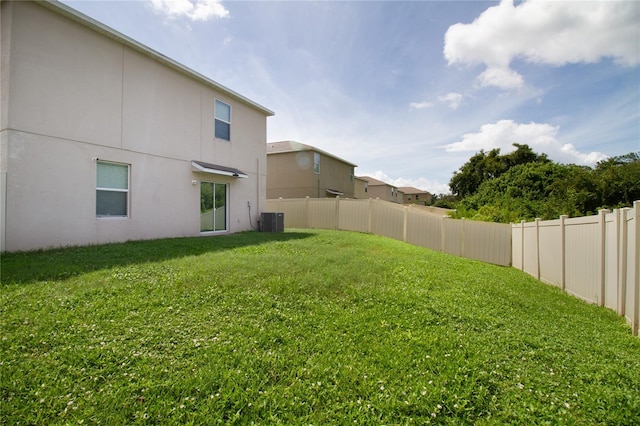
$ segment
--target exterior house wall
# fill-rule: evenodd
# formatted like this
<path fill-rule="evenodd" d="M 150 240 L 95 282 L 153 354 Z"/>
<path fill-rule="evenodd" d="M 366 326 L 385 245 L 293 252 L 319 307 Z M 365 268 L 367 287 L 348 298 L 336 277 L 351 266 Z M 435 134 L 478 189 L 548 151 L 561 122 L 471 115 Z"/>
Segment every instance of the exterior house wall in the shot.
<path fill-rule="evenodd" d="M 2 1 L 1 125 L 0 198 L 2 202 L 2 250 L 14 251 L 56 246 L 94 244 L 139 239 L 200 235 L 200 181 L 209 181 L 228 184 L 228 232 L 251 229 L 266 201 L 266 118 L 271 112 L 87 18 L 63 5 Z M 130 168 L 128 217 L 96 218 L 96 173 L 98 160 L 128 164 Z M 231 142 L 214 138 L 214 112 L 215 98 L 232 107 Z M 201 161 L 236 168 L 246 173 L 246 179 L 194 171 L 192 160 Z M 254 206 L 250 221 L 247 202 Z"/>
<path fill-rule="evenodd" d="M 402 202 L 405 204 L 417 204 L 426 205 L 430 203 L 432 199 L 432 195 L 428 192 L 419 190 L 415 188 L 409 187 L 400 187 L 399 190 L 403 193 L 403 197 Z"/>
<path fill-rule="evenodd" d="M 403 204 L 403 199 L 404 193 L 394 186 L 368 176 L 361 176 L 360 179 L 366 182 L 365 185 L 366 190 L 364 198 L 378 198 L 378 199 L 395 203 Z"/>
<path fill-rule="evenodd" d="M 362 178 L 356 177 L 354 179 L 354 198 L 359 199 L 365 199 L 369 198 L 368 191 L 368 182 Z"/>
<path fill-rule="evenodd" d="M 314 187 L 314 177 L 316 176 L 313 171 L 313 152 L 309 151 L 299 151 L 295 152 L 286 152 L 275 154 L 269 154 L 267 157 L 267 198 L 303 198 L 307 196 L 313 196 L 317 191 Z"/>
<path fill-rule="evenodd" d="M 378 198 L 385 201 L 392 201 L 390 190 L 391 188 L 385 185 L 374 185 L 368 184 L 367 189 L 367 198 L 371 198 L 375 199 Z"/>
<path fill-rule="evenodd" d="M 373 185 L 369 182 L 367 194 L 368 194 L 368 198 L 378 198 L 382 200 L 402 204 L 403 194 L 394 187 L 386 184 L 382 185 Z"/>
<path fill-rule="evenodd" d="M 309 146 L 293 142 L 277 142 L 269 144 L 272 151 L 268 151 L 267 160 L 267 198 L 332 198 L 338 195 L 344 198 L 354 198 L 354 165 Z M 319 155 L 319 174 L 314 171 L 314 155 Z M 341 194 L 335 194 L 331 192 L 338 192 Z"/>
<path fill-rule="evenodd" d="M 318 198 L 332 198 L 336 195 L 326 191 L 328 190 L 337 191 L 343 193 L 339 197 L 350 198 L 354 198 L 354 183 L 351 178 L 353 175 L 353 166 L 326 155 L 320 154 L 320 173 L 316 175 L 317 178 Z"/>

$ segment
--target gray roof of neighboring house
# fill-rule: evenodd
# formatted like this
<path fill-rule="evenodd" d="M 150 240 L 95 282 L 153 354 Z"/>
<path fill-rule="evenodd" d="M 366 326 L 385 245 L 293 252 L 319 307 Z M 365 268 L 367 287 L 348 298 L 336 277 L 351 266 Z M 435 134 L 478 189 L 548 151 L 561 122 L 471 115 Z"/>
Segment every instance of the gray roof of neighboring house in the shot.
<path fill-rule="evenodd" d="M 397 188 L 404 193 L 409 195 L 418 194 L 428 194 L 432 195 L 427 191 L 421 190 L 414 187 L 401 187 Z"/>
<path fill-rule="evenodd" d="M 271 142 L 267 143 L 267 155 L 272 154 L 291 152 L 302 151 L 311 151 L 320 153 L 324 155 L 335 159 L 351 166 L 356 167 L 358 166 L 351 162 L 345 160 L 332 154 L 322 150 L 310 145 L 304 144 L 294 141 L 279 141 L 277 142 Z"/>
<path fill-rule="evenodd" d="M 368 176 L 359 176 L 357 177 L 361 179 L 367 181 L 369 185 L 374 186 L 380 186 L 385 185 L 391 187 L 396 188 L 395 186 L 387 183 Z"/>
<path fill-rule="evenodd" d="M 267 116 L 273 116 L 274 112 L 230 89 L 189 68 L 166 56 L 119 32 L 98 21 L 93 19 L 82 13 L 56 0 L 45 0 L 36 2 L 36 3 L 46 7 L 109 38 L 125 45 L 149 57 L 218 91 L 261 112 Z"/>

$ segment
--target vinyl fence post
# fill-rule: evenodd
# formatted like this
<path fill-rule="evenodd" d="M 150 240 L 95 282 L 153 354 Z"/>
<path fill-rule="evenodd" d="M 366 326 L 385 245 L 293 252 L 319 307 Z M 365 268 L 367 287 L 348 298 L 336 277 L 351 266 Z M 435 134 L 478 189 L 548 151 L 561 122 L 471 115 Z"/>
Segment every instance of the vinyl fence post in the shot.
<path fill-rule="evenodd" d="M 340 229 L 339 224 L 340 216 L 339 209 L 340 201 L 340 197 L 338 196 L 336 197 L 335 216 L 334 229 Z"/>
<path fill-rule="evenodd" d="M 527 223 L 523 220 L 522 219 L 520 223 L 521 237 L 521 270 L 524 271 L 525 269 L 525 223 Z"/>
<path fill-rule="evenodd" d="M 599 306 L 605 306 L 605 300 L 606 290 L 605 286 L 606 282 L 606 214 L 610 211 L 602 208 L 599 212 L 600 236 L 600 285 Z"/>
<path fill-rule="evenodd" d="M 640 258 L 640 201 L 635 201 L 633 205 L 633 213 L 635 229 L 634 244 L 635 249 L 634 270 L 634 309 L 632 325 L 632 331 L 634 335 L 638 336 L 639 331 L 640 313 Z"/>
<path fill-rule="evenodd" d="M 541 219 L 536 217 L 535 221 L 536 235 L 536 266 L 537 264 L 536 273 L 536 277 L 539 281 L 541 276 L 540 272 L 541 268 L 540 263 L 540 225 Z"/>
<path fill-rule="evenodd" d="M 625 296 L 622 291 L 622 275 L 621 268 L 622 270 L 621 249 L 621 237 L 622 233 L 621 228 L 621 213 L 620 209 L 613 209 L 614 216 L 615 238 L 615 260 L 616 276 L 617 304 L 617 308 L 616 310 L 619 315 L 624 316 L 624 312 Z"/>
<path fill-rule="evenodd" d="M 372 232 L 372 204 L 373 200 L 370 198 L 369 197 L 368 204 L 368 216 L 367 233 L 371 234 Z"/>
<path fill-rule="evenodd" d="M 446 234 L 446 228 L 447 224 L 448 216 L 442 216 L 441 221 L 441 235 L 440 250 L 441 252 L 445 252 Z"/>
<path fill-rule="evenodd" d="M 408 210 L 410 207 L 409 205 L 408 207 L 404 207 L 404 211 L 403 228 L 403 242 L 405 242 L 406 244 L 407 238 L 407 226 L 408 214 Z"/>
<path fill-rule="evenodd" d="M 624 208 L 619 211 L 620 215 L 620 231 L 619 248 L 620 246 L 619 255 L 619 274 L 621 298 L 621 315 L 626 316 L 627 288 L 627 238 L 628 234 L 627 225 L 627 219 L 626 208 Z"/>
<path fill-rule="evenodd" d="M 309 207 L 309 203 L 310 197 L 308 196 L 306 196 L 304 205 L 305 207 L 305 228 L 309 228 L 309 222 L 310 222 L 309 218 L 310 212 Z"/>
<path fill-rule="evenodd" d="M 465 254 L 465 239 L 466 223 L 466 219 L 462 218 L 461 226 L 460 245 L 461 257 L 466 257 Z"/>
<path fill-rule="evenodd" d="M 561 254 L 561 280 L 560 287 L 562 291 L 565 291 L 566 285 L 566 243 L 565 220 L 569 217 L 566 215 L 560 215 L 560 224 Z"/>

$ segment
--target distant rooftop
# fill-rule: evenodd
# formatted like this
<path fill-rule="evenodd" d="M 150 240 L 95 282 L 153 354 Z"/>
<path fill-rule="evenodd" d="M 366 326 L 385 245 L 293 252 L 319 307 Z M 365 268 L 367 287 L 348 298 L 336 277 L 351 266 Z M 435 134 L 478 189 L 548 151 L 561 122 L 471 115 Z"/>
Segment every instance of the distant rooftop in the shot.
<path fill-rule="evenodd" d="M 396 188 L 395 186 L 387 183 L 368 176 L 358 176 L 358 178 L 367 181 L 370 186 L 380 186 L 384 185 Z"/>
<path fill-rule="evenodd" d="M 414 187 L 398 187 L 398 191 L 399 190 L 408 195 L 421 194 L 430 194 L 429 192 L 424 190 L 418 189 Z"/>
<path fill-rule="evenodd" d="M 313 146 L 301 143 L 294 141 L 279 141 L 277 142 L 271 142 L 267 143 L 267 155 L 272 154 L 291 152 L 302 151 L 310 151 L 317 152 L 326 156 L 330 157 L 357 168 L 357 165 L 351 162 L 345 160 L 330 153 Z"/>

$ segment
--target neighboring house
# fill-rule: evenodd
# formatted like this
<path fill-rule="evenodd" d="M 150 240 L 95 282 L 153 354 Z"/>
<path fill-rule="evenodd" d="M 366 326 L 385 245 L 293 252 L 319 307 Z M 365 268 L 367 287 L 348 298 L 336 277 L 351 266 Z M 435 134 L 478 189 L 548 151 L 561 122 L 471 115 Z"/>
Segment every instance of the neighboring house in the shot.
<path fill-rule="evenodd" d="M 378 198 L 382 200 L 402 204 L 403 202 L 403 193 L 398 188 L 394 186 L 368 176 L 359 176 L 358 178 L 363 180 L 366 182 L 365 187 L 365 198 Z"/>
<path fill-rule="evenodd" d="M 397 189 L 403 192 L 403 204 L 417 204 L 426 205 L 430 203 L 433 195 L 426 191 L 421 190 L 413 187 L 400 187 Z"/>
<path fill-rule="evenodd" d="M 71 245 L 81 245 L 165 237 L 211 235 L 252 229 L 257 223 L 260 212 L 266 201 L 266 120 L 271 111 L 59 2 L 1 1 L 0 126 L 0 250 L 12 251 Z"/>
<path fill-rule="evenodd" d="M 354 172 L 356 165 L 315 147 L 292 141 L 267 143 L 267 198 L 271 199 L 280 198 L 332 198 L 338 196 L 344 198 L 354 198 Z"/>
<path fill-rule="evenodd" d="M 370 198 L 368 194 L 368 181 L 360 177 L 356 176 L 354 180 L 354 198 L 361 199 L 366 199 Z"/>

